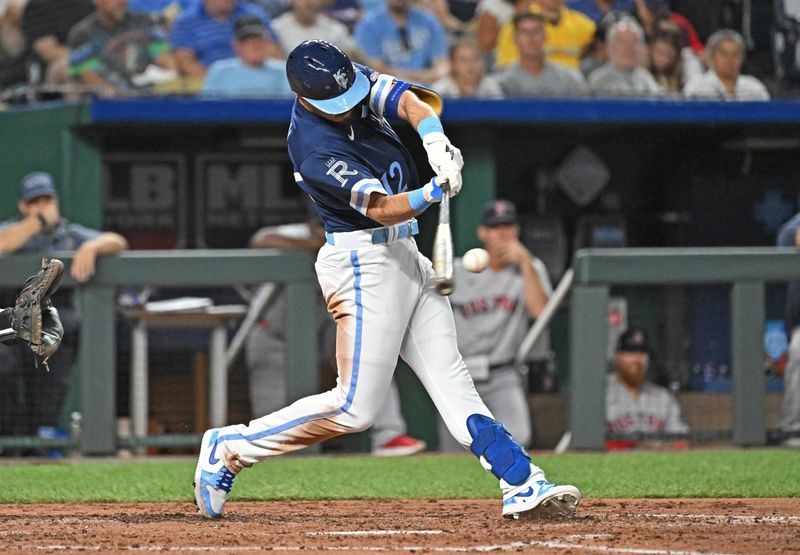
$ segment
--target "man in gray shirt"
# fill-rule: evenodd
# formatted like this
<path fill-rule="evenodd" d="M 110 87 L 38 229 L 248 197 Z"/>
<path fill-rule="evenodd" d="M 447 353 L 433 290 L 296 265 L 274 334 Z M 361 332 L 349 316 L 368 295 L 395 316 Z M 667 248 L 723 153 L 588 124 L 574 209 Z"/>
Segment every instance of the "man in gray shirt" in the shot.
<path fill-rule="evenodd" d="M 567 96 L 576 97 L 588 95 L 588 89 L 580 72 L 546 61 L 544 18 L 539 14 L 524 12 L 513 17 L 514 41 L 520 54 L 519 61 L 500 73 L 496 78 L 507 97 L 562 97 Z"/>
<path fill-rule="evenodd" d="M 613 362 L 614 371 L 608 374 L 606 394 L 606 427 L 609 434 L 635 439 L 638 435 L 655 436 L 664 434 L 673 435 L 684 435 L 690 430 L 682 417 L 679 403 L 669 390 L 648 381 L 647 374 L 650 363 L 651 348 L 646 334 L 642 328 L 632 327 L 620 336 Z M 607 445 L 610 448 L 619 445 Z"/>
<path fill-rule="evenodd" d="M 527 249 L 520 240 L 521 229 L 514 204 L 505 200 L 496 200 L 485 208 L 477 234 L 489 256 L 489 266 L 482 273 L 469 273 L 460 259 L 455 260 L 454 277 L 457 286 L 450 298 L 456 326 L 458 346 L 477 390 L 495 417 L 500 419 L 521 445 L 528 445 L 532 436 L 530 412 L 521 368 L 515 363 L 515 357 L 527 331 L 531 319 L 541 314 L 553 290 L 543 262 Z M 455 451 L 463 449 L 449 434 L 440 418 L 439 432 L 440 450 Z"/>
<path fill-rule="evenodd" d="M 609 61 L 592 72 L 588 78 L 589 86 L 597 96 L 616 97 L 645 97 L 662 96 L 666 93 L 649 72 L 640 65 L 645 55 L 645 43 L 643 30 L 635 20 L 629 18 L 625 18 L 611 26 L 607 33 L 607 40 Z"/>

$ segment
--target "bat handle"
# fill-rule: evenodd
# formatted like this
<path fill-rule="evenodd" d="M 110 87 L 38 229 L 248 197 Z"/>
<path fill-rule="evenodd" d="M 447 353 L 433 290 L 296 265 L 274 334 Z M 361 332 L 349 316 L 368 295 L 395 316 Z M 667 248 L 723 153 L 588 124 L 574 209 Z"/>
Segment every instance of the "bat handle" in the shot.
<path fill-rule="evenodd" d="M 436 279 L 436 289 L 441 295 L 445 296 L 450 295 L 453 291 L 453 274 L 452 261 L 453 251 L 449 209 L 450 199 L 449 193 L 450 189 L 449 183 L 445 181 L 441 184 L 442 192 L 442 196 L 440 204 L 439 219 L 439 225 L 437 231 L 435 240 L 434 267 Z"/>

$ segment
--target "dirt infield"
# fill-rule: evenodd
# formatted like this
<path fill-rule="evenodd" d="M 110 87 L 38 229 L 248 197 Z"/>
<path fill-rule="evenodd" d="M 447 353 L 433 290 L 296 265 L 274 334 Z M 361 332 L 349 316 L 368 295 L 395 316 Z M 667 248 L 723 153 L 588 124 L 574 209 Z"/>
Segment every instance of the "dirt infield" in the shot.
<path fill-rule="evenodd" d="M 356 501 L 229 503 L 224 520 L 214 521 L 200 520 L 191 504 L 0 505 L 0 549 L 4 553 L 52 552 L 57 553 L 85 552 L 104 553 L 147 552 L 255 553 L 265 551 L 316 553 L 326 552 L 447 553 L 512 552 L 549 554 L 620 553 L 651 555 L 800 553 L 800 499 L 634 500 L 586 499 L 573 519 L 565 521 L 502 520 L 499 516 L 499 501 L 478 500 L 474 501 Z"/>

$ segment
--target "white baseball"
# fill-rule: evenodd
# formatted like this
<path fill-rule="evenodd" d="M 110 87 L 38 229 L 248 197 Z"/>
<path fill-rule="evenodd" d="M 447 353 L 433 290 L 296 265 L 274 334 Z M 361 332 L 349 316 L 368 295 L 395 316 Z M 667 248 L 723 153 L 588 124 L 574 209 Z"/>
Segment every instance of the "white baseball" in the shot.
<path fill-rule="evenodd" d="M 482 272 L 488 265 L 489 261 L 489 256 L 487 251 L 481 248 L 475 248 L 466 252 L 462 258 L 462 262 L 465 268 L 466 269 L 471 272 L 476 273 Z"/>

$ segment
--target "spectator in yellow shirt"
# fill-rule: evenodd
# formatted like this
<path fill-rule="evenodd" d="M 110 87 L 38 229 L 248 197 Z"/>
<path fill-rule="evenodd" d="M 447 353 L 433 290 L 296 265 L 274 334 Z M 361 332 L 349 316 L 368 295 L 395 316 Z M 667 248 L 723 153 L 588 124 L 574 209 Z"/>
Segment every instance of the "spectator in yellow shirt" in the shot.
<path fill-rule="evenodd" d="M 530 8 L 530 12 L 541 14 L 545 19 L 547 61 L 578 70 L 583 53 L 592 42 L 595 34 L 596 25 L 590 18 L 579 12 L 565 7 L 565 0 L 535 0 Z M 501 29 L 497 42 L 496 61 L 496 67 L 504 67 L 518 60 L 519 54 L 513 39 L 513 25 L 508 21 Z"/>

